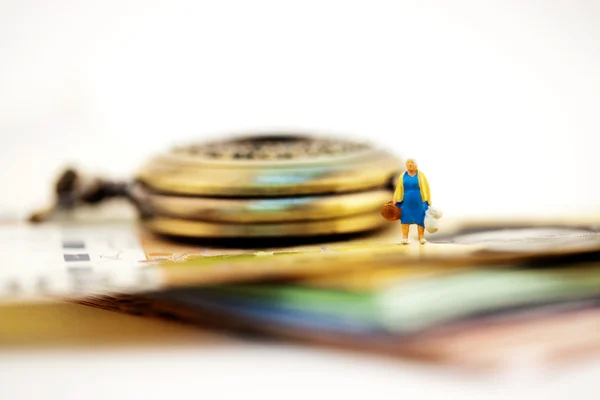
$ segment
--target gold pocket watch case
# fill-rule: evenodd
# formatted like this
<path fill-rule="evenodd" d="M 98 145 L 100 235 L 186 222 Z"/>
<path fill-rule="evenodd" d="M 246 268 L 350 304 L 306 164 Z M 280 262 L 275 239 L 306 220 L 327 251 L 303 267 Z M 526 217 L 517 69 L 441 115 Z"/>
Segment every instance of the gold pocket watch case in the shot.
<path fill-rule="evenodd" d="M 198 238 L 259 238 L 300 237 L 356 233 L 374 230 L 389 223 L 380 216 L 381 206 L 391 198 L 395 179 L 403 169 L 403 163 L 396 155 L 368 143 L 316 135 L 300 134 L 257 134 L 189 144 L 150 158 L 139 170 L 131 182 L 123 184 L 94 180 L 94 184 L 83 184 L 74 171 L 69 171 L 59 181 L 56 188 L 58 201 L 55 209 L 74 208 L 77 204 L 98 202 L 108 197 L 124 196 L 130 199 L 139 211 L 141 223 L 150 231 L 164 235 Z M 38 213 L 32 220 L 44 219 Z"/>

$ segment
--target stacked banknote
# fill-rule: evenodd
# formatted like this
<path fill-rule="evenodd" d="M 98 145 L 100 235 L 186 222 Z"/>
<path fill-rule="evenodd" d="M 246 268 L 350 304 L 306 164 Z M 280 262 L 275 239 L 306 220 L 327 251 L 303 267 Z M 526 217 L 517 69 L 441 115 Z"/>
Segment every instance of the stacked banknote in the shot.
<path fill-rule="evenodd" d="M 439 221 L 439 232 L 426 235 L 426 245 L 411 236 L 408 244 L 401 244 L 401 223 L 383 220 L 379 210 L 391 197 L 396 177 L 403 171 L 400 160 L 362 145 L 340 145 L 329 141 L 292 139 L 299 147 L 290 146 L 289 139 L 271 136 L 250 142 L 180 149 L 152 161 L 129 187 L 125 197 L 138 213 L 119 218 L 120 212 L 132 208 L 119 200 L 98 208 L 84 207 L 70 212 L 68 218 L 51 220 L 39 225 L 21 223 L 1 225 L 0 238 L 6 249 L 4 258 L 15 263 L 29 257 L 28 267 L 18 271 L 6 269 L 0 273 L 0 296 L 7 302 L 17 299 L 61 299 L 118 311 L 177 320 L 219 330 L 259 333 L 271 338 L 391 356 L 485 368 L 516 361 L 543 362 L 567 361 L 599 349 L 600 307 L 600 216 L 557 217 L 552 220 L 455 220 L 448 211 Z M 365 165 L 379 168 L 365 174 Z"/>
<path fill-rule="evenodd" d="M 314 246 L 235 250 L 202 249 L 162 247 L 162 285 L 173 288 L 130 296 L 89 296 L 85 301 L 99 306 L 178 319 L 216 328 L 258 332 L 277 337 L 399 356 L 487 367 L 526 357 L 535 362 L 545 362 L 579 355 L 597 347 L 599 339 L 595 333 L 600 326 L 600 232 L 597 227 L 567 224 L 530 223 L 519 227 L 503 225 L 457 225 L 453 233 L 439 242 L 433 239 L 426 245 L 398 245 L 399 229 L 393 228 L 378 236 Z"/>

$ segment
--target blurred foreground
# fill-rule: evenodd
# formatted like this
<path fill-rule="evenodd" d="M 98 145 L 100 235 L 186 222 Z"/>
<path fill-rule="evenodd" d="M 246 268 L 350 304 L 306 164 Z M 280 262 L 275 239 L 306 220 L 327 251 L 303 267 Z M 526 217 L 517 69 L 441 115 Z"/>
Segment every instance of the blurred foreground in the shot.
<path fill-rule="evenodd" d="M 114 219 L 122 204 L 112 203 L 104 211 L 113 218 L 104 220 L 102 211 L 94 210 L 95 220 L 83 211 L 66 221 L 34 226 L 15 222 L 2 225 L 0 239 L 4 241 L 3 300 L 0 315 L 0 340 L 4 347 L 54 345 L 168 344 L 228 343 L 219 335 L 226 332 L 328 347 L 354 352 L 477 370 L 500 370 L 518 363 L 538 368 L 570 363 L 576 360 L 600 357 L 600 236 L 598 219 L 589 218 L 543 221 L 442 221 L 440 234 L 428 235 L 429 244 L 421 245 L 412 237 L 410 245 L 399 245 L 399 223 L 376 232 L 312 244 L 243 248 L 159 237 L 142 230 L 133 218 Z M 75 302 L 121 312 L 111 313 L 71 304 Z M 123 313 L 152 317 L 128 319 Z"/>

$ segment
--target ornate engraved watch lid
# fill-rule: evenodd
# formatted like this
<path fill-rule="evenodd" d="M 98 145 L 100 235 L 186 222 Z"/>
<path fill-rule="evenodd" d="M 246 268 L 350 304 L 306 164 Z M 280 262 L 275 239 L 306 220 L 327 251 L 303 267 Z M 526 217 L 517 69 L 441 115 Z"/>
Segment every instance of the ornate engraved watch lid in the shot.
<path fill-rule="evenodd" d="M 402 167 L 399 159 L 385 150 L 376 148 L 369 143 L 324 136 L 301 134 L 258 134 L 251 136 L 241 136 L 180 146 L 153 158 L 141 168 L 136 177 L 138 181 L 153 191 L 174 194 L 233 197 L 242 196 L 273 196 L 349 192 L 384 186 Z"/>

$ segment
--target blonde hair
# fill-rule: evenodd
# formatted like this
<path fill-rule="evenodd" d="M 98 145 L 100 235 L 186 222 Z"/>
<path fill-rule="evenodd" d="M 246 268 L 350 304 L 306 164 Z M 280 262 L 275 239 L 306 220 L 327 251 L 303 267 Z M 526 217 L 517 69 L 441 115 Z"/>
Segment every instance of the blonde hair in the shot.
<path fill-rule="evenodd" d="M 410 162 L 414 163 L 416 165 L 414 166 L 418 168 L 418 162 L 414 159 L 410 158 L 406 160 L 405 163 L 406 164 Z"/>

